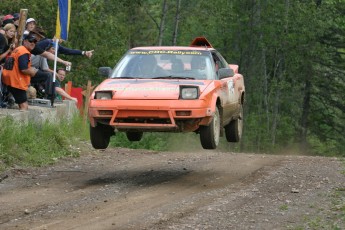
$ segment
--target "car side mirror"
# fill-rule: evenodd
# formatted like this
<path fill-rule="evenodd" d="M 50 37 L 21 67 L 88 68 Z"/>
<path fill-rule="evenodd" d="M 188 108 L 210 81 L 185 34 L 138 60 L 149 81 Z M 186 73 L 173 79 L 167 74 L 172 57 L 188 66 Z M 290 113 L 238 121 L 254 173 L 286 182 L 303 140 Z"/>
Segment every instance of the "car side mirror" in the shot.
<path fill-rule="evenodd" d="M 220 80 L 221 79 L 234 76 L 234 72 L 233 69 L 227 68 L 220 68 L 218 71 L 218 75 Z"/>
<path fill-rule="evenodd" d="M 98 72 L 99 75 L 109 77 L 112 71 L 113 70 L 109 67 L 99 67 Z"/>

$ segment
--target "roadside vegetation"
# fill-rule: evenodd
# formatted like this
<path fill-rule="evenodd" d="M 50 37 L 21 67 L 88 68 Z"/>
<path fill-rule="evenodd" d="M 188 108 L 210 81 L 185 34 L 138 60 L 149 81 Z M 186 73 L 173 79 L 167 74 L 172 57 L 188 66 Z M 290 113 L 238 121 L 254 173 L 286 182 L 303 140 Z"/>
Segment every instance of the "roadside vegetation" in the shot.
<path fill-rule="evenodd" d="M 33 123 L 20 123 L 9 117 L 0 120 L 0 172 L 9 167 L 37 166 L 41 166 L 53 163 L 59 158 L 68 156 L 75 157 L 79 155 L 78 148 L 81 140 L 87 140 L 88 136 L 88 130 L 84 124 L 83 126 L 82 117 L 76 116 L 69 121 L 63 120 L 55 124 L 47 122 L 41 124 Z"/>
<path fill-rule="evenodd" d="M 35 123 L 31 122 L 27 124 L 18 122 L 9 117 L 0 120 L 0 172 L 10 167 L 41 166 L 51 164 L 63 157 L 79 157 L 80 148 L 86 141 L 89 146 L 89 129 L 88 124 L 85 124 L 82 117 L 76 115 L 70 120 L 62 120 L 57 123 L 51 123 L 47 122 L 41 123 Z M 118 132 L 111 138 L 110 146 L 137 149 L 144 149 L 156 151 L 182 151 L 186 152 L 197 151 L 203 151 L 199 139 L 199 135 L 192 133 L 179 134 L 171 133 L 145 133 L 141 142 L 129 142 L 125 133 Z M 240 144 L 230 144 L 225 141 L 220 144 L 218 151 L 225 151 L 234 152 L 239 151 Z"/>
<path fill-rule="evenodd" d="M 86 141 L 89 145 L 89 129 L 88 124 L 85 124 L 81 116 L 75 116 L 71 121 L 63 120 L 55 124 L 47 122 L 39 124 L 35 123 L 19 123 L 10 118 L 0 119 L 0 172 L 9 167 L 20 166 L 41 166 L 53 163 L 58 159 L 62 157 L 75 157 L 79 156 L 79 146 L 83 145 Z M 138 142 L 129 142 L 125 133 L 118 132 L 111 138 L 110 147 L 119 147 L 137 149 L 144 149 L 156 151 L 181 151 L 185 152 L 204 151 L 200 144 L 199 135 L 192 133 L 145 133 L 142 140 Z M 216 151 L 231 152 L 241 152 L 241 143 L 227 143 L 223 137 Z M 299 154 L 297 146 L 289 146 L 291 147 L 280 148 L 270 153 L 274 154 L 276 153 L 285 154 Z M 316 152 L 312 155 L 331 156 L 325 152 Z"/>

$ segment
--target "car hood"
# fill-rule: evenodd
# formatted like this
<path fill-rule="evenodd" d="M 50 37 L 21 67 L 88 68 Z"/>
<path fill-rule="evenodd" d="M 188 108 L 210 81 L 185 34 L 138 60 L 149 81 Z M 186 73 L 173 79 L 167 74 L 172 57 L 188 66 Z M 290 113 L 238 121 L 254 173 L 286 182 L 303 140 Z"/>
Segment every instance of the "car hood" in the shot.
<path fill-rule="evenodd" d="M 114 92 L 114 99 L 141 99 L 145 100 L 150 99 L 179 99 L 179 89 L 180 85 L 190 85 L 199 86 L 200 92 L 201 94 L 210 83 L 212 81 L 202 80 L 176 80 L 154 79 L 107 79 L 98 86 L 94 91 L 106 91 L 110 90 Z"/>

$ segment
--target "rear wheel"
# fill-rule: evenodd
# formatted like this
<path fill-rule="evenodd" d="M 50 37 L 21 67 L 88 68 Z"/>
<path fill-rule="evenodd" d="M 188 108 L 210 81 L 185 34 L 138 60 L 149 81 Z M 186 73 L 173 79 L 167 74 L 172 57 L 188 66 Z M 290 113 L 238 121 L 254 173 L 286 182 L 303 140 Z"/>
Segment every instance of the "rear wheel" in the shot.
<path fill-rule="evenodd" d="M 139 141 L 141 140 L 143 136 L 143 132 L 137 132 L 131 131 L 127 131 L 126 134 L 128 140 L 131 141 Z"/>
<path fill-rule="evenodd" d="M 114 129 L 110 126 L 101 124 L 97 124 L 96 127 L 92 127 L 90 124 L 90 137 L 92 146 L 96 149 L 105 149 L 108 147 L 110 140 L 110 138 L 113 134 L 114 136 Z"/>
<path fill-rule="evenodd" d="M 235 120 L 231 121 L 226 127 L 225 125 L 225 132 L 226 138 L 228 142 L 239 142 L 242 136 L 243 126 L 243 107 L 241 104 L 239 117 Z"/>
<path fill-rule="evenodd" d="M 216 149 L 219 143 L 220 131 L 220 117 L 218 108 L 216 106 L 216 110 L 211 122 L 209 126 L 201 126 L 200 129 L 200 138 L 201 144 L 204 149 Z"/>

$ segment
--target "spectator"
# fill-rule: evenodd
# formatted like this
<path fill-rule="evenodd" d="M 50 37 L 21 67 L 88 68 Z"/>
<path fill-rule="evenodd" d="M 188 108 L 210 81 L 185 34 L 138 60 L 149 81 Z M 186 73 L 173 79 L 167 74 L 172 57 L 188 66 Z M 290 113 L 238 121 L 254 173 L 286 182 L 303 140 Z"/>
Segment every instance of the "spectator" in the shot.
<path fill-rule="evenodd" d="M 25 35 L 29 34 L 29 32 L 34 30 L 36 26 L 36 22 L 34 18 L 30 18 L 26 20 L 26 24 L 24 34 Z"/>
<path fill-rule="evenodd" d="M 8 23 L 10 24 L 6 24 L 4 28 L 5 34 L 0 34 L 0 64 L 4 63 L 5 59 L 5 58 L 14 48 L 14 42 L 16 30 L 16 28 L 14 24 Z"/>
<path fill-rule="evenodd" d="M 57 95 L 56 98 L 61 100 L 63 96 L 64 97 L 69 100 L 74 100 L 72 101 L 78 102 L 77 98 L 72 97 L 65 92 L 61 87 L 61 83 L 65 78 L 66 74 L 66 70 L 60 67 L 57 71 L 56 76 L 55 87 L 55 91 Z M 39 55 L 32 55 L 31 62 L 32 62 L 32 66 L 43 71 L 48 72 L 52 75 L 54 71 L 49 68 L 47 61 L 47 59 Z M 31 83 L 35 90 L 38 97 L 43 99 L 46 95 L 45 93 L 46 89 L 46 85 L 49 84 L 49 81 L 45 80 L 41 82 L 34 81 L 35 79 L 36 78 L 31 78 Z M 54 54 L 55 53 L 55 49 L 56 43 L 52 42 L 46 49 L 46 51 Z"/>
<path fill-rule="evenodd" d="M 3 21 L 3 17 L 5 16 L 1 15 L 0 16 L 0 34 L 5 34 L 5 32 L 2 27 Z"/>
<path fill-rule="evenodd" d="M 38 75 L 40 76 L 35 78 L 31 78 L 30 82 L 32 87 L 35 88 L 37 97 L 40 98 L 44 98 L 47 96 L 46 93 L 47 84 L 49 84 L 52 80 L 54 71 L 50 69 L 46 58 L 41 55 L 34 55 L 32 54 L 31 58 L 31 62 L 32 66 L 39 70 Z M 47 46 L 46 51 L 50 53 L 55 54 L 55 43 L 52 43 L 48 48 Z"/>
<path fill-rule="evenodd" d="M 44 48 L 40 48 L 37 44 L 34 49 L 31 52 L 31 54 L 38 55 L 40 55 L 48 59 L 49 60 L 53 60 L 55 59 L 55 55 L 51 53 L 44 50 Z M 31 33 L 35 34 L 38 41 L 39 41 L 43 38 L 45 38 L 45 34 L 43 30 L 39 27 L 36 27 Z M 66 66 L 70 66 L 71 64 L 70 62 L 62 60 L 62 59 L 57 57 L 57 62 L 58 62 Z"/>
<path fill-rule="evenodd" d="M 48 91 L 47 92 L 43 86 L 43 91 L 46 92 L 42 95 L 41 89 L 42 84 L 47 85 L 47 84 L 51 85 L 49 83 L 52 78 L 52 74 L 41 69 L 37 69 L 35 76 L 31 78 L 30 83 L 33 87 L 35 87 L 37 91 L 37 95 L 39 95 L 42 97 L 46 96 L 45 93 L 49 92 Z M 55 55 L 42 49 L 36 45 L 31 51 L 30 49 L 30 53 L 34 55 L 39 55 L 50 60 L 54 60 L 55 59 Z M 42 40 L 40 39 L 44 38 L 45 33 L 44 32 L 40 27 L 36 27 L 34 30 L 29 33 L 29 35 L 34 35 L 37 41 Z M 71 64 L 70 62 L 62 60 L 62 59 L 57 57 L 57 62 L 61 63 L 67 66 L 70 66 Z M 26 36 L 28 35 L 23 35 Z"/>
<path fill-rule="evenodd" d="M 20 14 L 18 13 L 14 13 L 13 16 L 14 24 L 18 30 L 19 24 Z"/>
<path fill-rule="evenodd" d="M 73 49 L 67 48 L 59 44 L 58 45 L 58 54 L 73 55 L 82 55 L 87 57 L 90 58 L 92 57 L 94 50 L 84 51 L 76 49 Z M 42 37 L 40 41 L 37 43 L 37 47 L 38 47 L 44 50 L 47 49 L 52 42 L 55 40 L 46 38 L 45 35 L 44 31 L 40 27 L 36 27 L 36 29 L 32 31 L 35 32 L 41 36 Z"/>
<path fill-rule="evenodd" d="M 36 55 L 32 54 L 31 59 L 32 66 L 43 71 L 45 71 L 53 73 L 53 70 L 49 68 L 48 62 L 46 58 L 40 55 Z M 55 55 L 55 45 L 57 45 L 53 42 L 44 50 Z"/>
<path fill-rule="evenodd" d="M 16 29 L 14 25 L 15 24 L 7 23 L 4 28 L 3 33 L 4 34 L 0 33 L 0 107 L 12 107 L 14 104 L 14 100 L 11 94 L 8 93 L 6 86 L 3 86 L 1 81 L 2 69 L 2 64 L 4 64 L 6 56 L 8 56 L 15 46 L 14 45 L 15 33 Z"/>
<path fill-rule="evenodd" d="M 24 37 L 23 44 L 14 50 L 9 57 L 7 57 L 4 67 L 2 79 L 3 83 L 6 84 L 8 89 L 12 94 L 15 100 L 18 105 L 20 110 L 28 110 L 27 94 L 26 91 L 30 83 L 30 78 L 36 75 L 37 69 L 31 67 L 30 56 L 31 56 L 30 51 L 34 49 L 35 45 L 38 41 L 35 35 L 31 33 Z"/>
<path fill-rule="evenodd" d="M 65 79 L 67 71 L 65 69 L 61 68 L 60 67 L 57 71 L 57 78 L 55 82 L 55 92 L 58 94 L 57 99 L 62 99 L 62 97 L 67 98 L 65 99 L 76 101 L 74 102 L 78 103 L 78 99 L 71 96 L 61 88 L 61 82 Z"/>
<path fill-rule="evenodd" d="M 13 24 L 14 22 L 13 18 L 14 19 L 13 15 L 9 14 L 7 15 L 5 15 L 2 20 L 2 26 L 3 28 L 6 24 L 10 23 Z"/>

